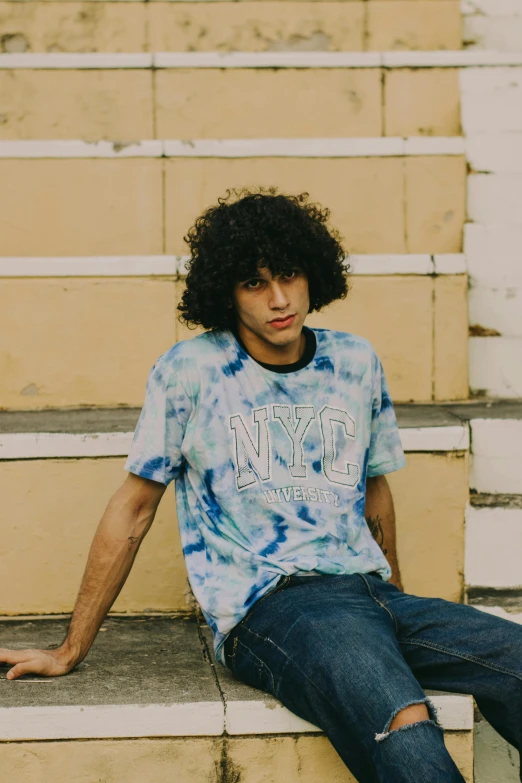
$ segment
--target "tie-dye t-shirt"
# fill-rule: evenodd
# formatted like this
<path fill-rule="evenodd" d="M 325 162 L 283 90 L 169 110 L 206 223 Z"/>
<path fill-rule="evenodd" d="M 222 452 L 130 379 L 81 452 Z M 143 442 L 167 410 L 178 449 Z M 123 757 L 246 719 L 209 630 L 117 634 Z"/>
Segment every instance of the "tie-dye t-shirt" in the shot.
<path fill-rule="evenodd" d="M 366 478 L 391 472 L 405 466 L 399 433 L 381 363 L 369 341 L 348 333 L 315 328 L 316 352 L 309 363 L 297 371 L 281 373 L 263 367 L 246 352 L 231 331 L 211 331 L 177 344 L 160 357 L 149 374 L 145 401 L 125 467 L 128 471 L 164 484 L 176 480 L 176 505 L 184 556 L 192 590 L 213 633 L 216 656 L 223 664 L 222 646 L 225 638 L 259 598 L 275 587 L 282 575 L 314 571 L 326 574 L 378 573 L 387 580 L 391 569 L 369 530 L 364 515 Z"/>

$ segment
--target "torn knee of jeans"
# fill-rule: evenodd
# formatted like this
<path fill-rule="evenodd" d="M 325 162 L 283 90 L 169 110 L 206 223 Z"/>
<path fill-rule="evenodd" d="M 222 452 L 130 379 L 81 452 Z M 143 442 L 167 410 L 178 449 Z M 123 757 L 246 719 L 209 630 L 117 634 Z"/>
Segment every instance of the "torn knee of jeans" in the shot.
<path fill-rule="evenodd" d="M 395 710 L 389 719 L 382 733 L 376 733 L 375 740 L 380 743 L 394 733 L 411 729 L 417 726 L 425 724 L 431 724 L 442 730 L 442 728 L 438 720 L 437 711 L 435 707 L 428 697 L 423 699 L 415 700 L 407 703 Z M 429 718 L 405 724 L 395 729 L 390 730 L 390 726 L 397 715 L 405 709 L 416 704 L 423 704 L 427 707 Z"/>

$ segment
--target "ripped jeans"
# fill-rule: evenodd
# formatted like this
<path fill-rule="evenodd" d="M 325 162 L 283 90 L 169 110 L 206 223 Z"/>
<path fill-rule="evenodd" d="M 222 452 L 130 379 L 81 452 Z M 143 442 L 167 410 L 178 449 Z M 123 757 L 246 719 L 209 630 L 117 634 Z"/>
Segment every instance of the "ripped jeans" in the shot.
<path fill-rule="evenodd" d="M 274 695 L 292 712 L 322 729 L 359 783 L 453 783 L 464 779 L 444 746 L 443 731 L 422 688 L 472 694 L 485 718 L 510 743 L 520 750 L 522 738 L 522 626 L 458 603 L 405 594 L 375 574 L 282 577 L 276 588 L 258 601 L 225 640 L 225 664 L 239 680 Z M 406 705 L 425 703 L 431 718 L 389 731 L 393 719 Z"/>

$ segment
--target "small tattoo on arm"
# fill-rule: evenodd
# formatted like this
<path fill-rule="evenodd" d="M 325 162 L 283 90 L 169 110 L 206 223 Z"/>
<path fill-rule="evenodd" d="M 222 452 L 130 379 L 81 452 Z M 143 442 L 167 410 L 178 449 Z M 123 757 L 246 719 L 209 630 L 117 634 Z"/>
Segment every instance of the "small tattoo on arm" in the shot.
<path fill-rule="evenodd" d="M 371 533 L 374 538 L 385 556 L 387 554 L 387 550 L 384 546 L 384 532 L 382 526 L 382 522 L 380 516 L 376 515 L 378 516 L 372 517 L 367 517 L 366 520 Z"/>
<path fill-rule="evenodd" d="M 126 539 L 116 539 L 118 542 L 123 543 L 128 540 L 129 548 L 130 549 L 135 545 L 139 543 L 139 537 L 135 536 L 130 536 Z"/>

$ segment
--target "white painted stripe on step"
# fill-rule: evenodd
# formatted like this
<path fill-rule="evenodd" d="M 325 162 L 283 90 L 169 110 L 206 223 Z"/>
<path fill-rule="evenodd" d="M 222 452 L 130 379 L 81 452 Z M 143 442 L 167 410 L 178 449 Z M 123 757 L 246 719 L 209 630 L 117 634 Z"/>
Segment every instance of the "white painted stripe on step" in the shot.
<path fill-rule="evenodd" d="M 186 274 L 189 256 L 164 255 L 160 256 L 52 257 L 0 257 L 0 277 L 91 277 L 114 276 L 122 277 L 147 276 L 172 276 Z M 351 272 L 356 275 L 401 275 L 464 274 L 468 270 L 465 255 L 453 254 L 432 256 L 425 254 L 391 254 L 389 255 L 350 255 L 347 260 L 351 267 Z"/>
<path fill-rule="evenodd" d="M 0 257 L 0 277 L 94 277 L 115 276 L 119 277 L 150 276 L 177 276 L 180 265 L 185 263 L 186 256 L 163 255 L 165 256 L 123 256 L 91 257 L 59 257 L 55 258 L 43 257 Z"/>
<path fill-rule="evenodd" d="M 387 67 L 407 67 L 454 67 L 458 68 L 512 66 L 522 65 L 522 51 L 502 52 L 491 50 L 477 51 L 459 50 L 457 51 L 428 51 L 424 52 L 410 51 L 403 51 L 383 52 L 382 57 L 383 65 Z"/>
<path fill-rule="evenodd" d="M 411 274 L 418 275 L 428 275 L 434 273 L 434 268 L 432 256 L 423 254 L 412 254 L 408 255 L 352 255 L 348 257 L 348 262 L 351 266 L 354 274 L 363 275 Z"/>
<path fill-rule="evenodd" d="M 461 425 L 459 426 L 429 427 L 415 428 L 400 428 L 400 435 L 403 448 L 406 452 L 414 452 L 437 451 L 444 452 L 469 450 L 469 429 L 467 425 Z"/>
<path fill-rule="evenodd" d="M 449 67 L 454 68 L 516 66 L 522 65 L 522 51 L 502 52 L 491 50 L 478 51 L 458 50 L 451 51 L 340 52 L 185 52 L 129 53 L 37 53 L 0 54 L 0 69 L 59 69 L 184 68 L 303 68 L 307 69 L 324 68 L 374 68 Z"/>
<path fill-rule="evenodd" d="M 267 139 L 183 140 L 147 140 L 131 143 L 102 141 L 94 143 L 84 142 L 80 140 L 48 140 L 0 141 L 0 158 L 101 158 L 146 157 L 246 158 L 257 157 L 315 158 L 388 157 L 440 155 L 463 155 L 465 151 L 464 139 L 457 137 L 429 137 L 420 139 L 392 137 L 363 138 Z"/>
<path fill-rule="evenodd" d="M 168 157 L 218 157 L 222 158 L 235 157 L 366 157 L 402 156 L 407 154 L 405 140 L 398 137 L 378 137 L 372 138 L 256 139 L 194 140 L 189 141 L 179 140 L 164 140 L 164 154 Z"/>
<path fill-rule="evenodd" d="M 232 735 L 245 734 L 282 734 L 306 732 L 322 732 L 319 728 L 313 724 L 302 719 L 291 712 L 274 699 L 238 701 L 227 700 L 227 706 L 225 720 L 225 726 L 228 733 Z"/>
<path fill-rule="evenodd" d="M 127 456 L 132 441 L 133 433 L 98 433 L 80 434 L 35 432 L 37 433 L 0 433 L 0 460 L 62 458 Z M 467 450 L 469 443 L 468 426 L 411 428 L 399 430 L 405 451 L 418 452 Z"/>
<path fill-rule="evenodd" d="M 470 488 L 482 493 L 511 493 L 515 494 L 522 493 L 522 420 L 504 419 L 475 419 L 470 421 L 471 437 L 470 477 Z M 489 339 L 496 342 L 503 338 L 471 338 L 471 342 Z"/>
<path fill-rule="evenodd" d="M 465 583 L 470 586 L 501 588 L 522 587 L 522 569 L 520 559 L 522 548 L 522 509 L 490 508 L 479 508 L 467 507 L 465 517 Z"/>
<path fill-rule="evenodd" d="M 468 215 L 469 220 L 480 223 L 522 225 L 522 174 L 472 174 L 467 177 Z"/>
<path fill-rule="evenodd" d="M 0 69 L 82 69 L 142 69 L 153 68 L 153 55 L 149 53 L 60 53 L 36 53 L 0 54 Z"/>
<path fill-rule="evenodd" d="M 469 164 L 474 171 L 486 173 L 493 173 L 522 174 L 522 131 L 516 133 L 471 135 L 466 140 L 466 156 Z M 522 101 L 522 89 L 521 96 Z"/>
<path fill-rule="evenodd" d="M 428 155 L 458 155 L 465 154 L 465 139 L 461 137 L 409 137 L 404 139 L 404 154 L 409 155 L 427 156 Z"/>
<path fill-rule="evenodd" d="M 467 260 L 465 254 L 439 254 L 433 256 L 434 272 L 439 275 L 448 275 L 463 274 L 467 273 Z"/>
<path fill-rule="evenodd" d="M 522 4 L 521 0 L 461 0 L 461 12 L 463 15 L 494 16 L 522 16 Z"/>
<path fill-rule="evenodd" d="M 122 738 L 196 736 L 220 736 L 223 731 L 224 719 L 222 702 L 209 702 L 170 704 L 155 704 L 47 707 L 0 708 L 0 741 L 47 740 Z M 13 681 L 11 688 L 31 688 L 37 699 L 38 689 L 46 686 L 36 683 L 25 683 L 21 681 Z"/>
<path fill-rule="evenodd" d="M 464 229 L 464 246 L 470 279 L 477 282 L 505 285 L 511 280 L 522 273 L 522 226 L 504 225 L 488 225 L 477 223 L 467 223 Z"/>
<path fill-rule="evenodd" d="M 226 729 L 229 734 L 233 735 L 256 734 L 254 735 L 295 733 L 302 732 L 320 732 L 317 727 L 293 714 L 274 699 L 238 701 L 227 700 L 226 721 Z M 446 730 L 471 730 L 473 726 L 473 701 L 471 696 L 463 695 L 441 695 L 437 694 L 429 696 L 437 710 L 439 720 Z"/>
<path fill-rule="evenodd" d="M 116 256 L 114 257 L 69 257 L 54 258 L 44 257 L 8 257 L 0 258 L 0 277 L 23 277 L 144 276 L 186 274 L 189 256 Z M 347 259 L 352 268 L 352 273 L 358 275 L 386 275 L 397 274 L 418 275 L 441 274 L 462 274 L 466 272 L 466 258 L 460 254 L 453 254 L 433 256 L 418 254 L 392 255 L 351 255 Z"/>
<path fill-rule="evenodd" d="M 381 67 L 383 55 L 379 52 L 322 52 L 318 51 L 300 52 L 239 52 L 159 52 L 154 54 L 154 67 L 159 68 L 271 68 L 275 67 L 284 68 L 352 68 Z M 422 55 L 422 51 L 417 54 Z"/>
<path fill-rule="evenodd" d="M 192 141 L 172 140 L 164 140 L 164 154 L 169 157 L 271 157 L 349 157 L 400 156 L 419 153 L 407 153 L 406 148 L 406 140 L 398 137 L 378 137 L 370 138 L 260 139 L 190 140 Z M 453 138 L 444 146 L 445 138 L 441 147 L 454 148 Z M 436 149 L 436 141 L 431 148 Z"/>
<path fill-rule="evenodd" d="M 100 158 L 161 157 L 163 153 L 163 143 L 158 140 L 146 140 L 129 143 L 118 141 L 101 141 L 92 143 L 79 140 L 24 140 L 22 141 L 0 141 L 0 158 L 7 158 L 11 159 L 20 158 Z"/>
<path fill-rule="evenodd" d="M 0 708 L 0 741 L 18 741 L 163 737 L 220 736 L 225 728 L 231 735 L 278 734 L 309 732 L 320 732 L 318 728 L 294 715 L 273 699 L 269 708 L 265 700 L 253 701 L 228 701 L 225 721 L 223 704 L 219 702 L 207 702 L 161 705 L 117 705 L 49 707 Z M 437 710 L 441 725 L 448 730 L 471 730 L 473 726 L 473 704 L 471 696 L 461 695 L 432 694 L 430 698 Z M 52 680 L 41 683 L 30 683 L 14 680 L 10 688 L 39 688 L 52 685 Z"/>
<path fill-rule="evenodd" d="M 461 119 L 465 136 L 481 133 L 504 133 L 522 131 L 522 68 L 502 67 L 500 68 L 473 68 L 462 70 L 459 75 L 461 98 Z"/>
<path fill-rule="evenodd" d="M 230 139 L 224 140 L 164 141 L 164 154 L 169 157 L 246 157 L 259 156 L 276 157 L 370 157 L 395 156 L 463 155 L 465 151 L 465 140 L 460 137 L 379 137 L 347 138 L 286 139 Z"/>
<path fill-rule="evenodd" d="M 516 399 L 522 397 L 522 338 L 505 336 L 477 337 L 469 337 L 468 347 L 469 357 L 469 380 L 472 393 L 487 397 Z M 490 490 L 506 492 L 520 490 Z M 522 472 L 520 485 L 522 486 Z M 519 469 L 522 471 L 522 464 Z"/>
<path fill-rule="evenodd" d="M 132 433 L 94 433 L 82 434 L 38 432 L 34 433 L 10 433 L 0 434 L 0 460 L 52 458 L 67 458 L 125 456 L 129 451 L 132 440 Z"/>

